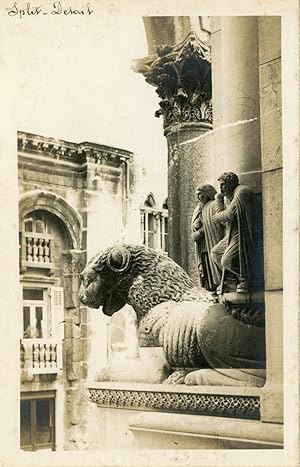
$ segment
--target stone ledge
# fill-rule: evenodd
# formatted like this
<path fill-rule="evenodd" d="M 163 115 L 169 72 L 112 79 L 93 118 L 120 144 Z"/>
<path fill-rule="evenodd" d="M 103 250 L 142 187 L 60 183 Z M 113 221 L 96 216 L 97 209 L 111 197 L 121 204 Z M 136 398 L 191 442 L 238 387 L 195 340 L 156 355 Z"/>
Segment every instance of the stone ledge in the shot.
<path fill-rule="evenodd" d="M 97 382 L 93 381 L 88 381 L 86 384 L 86 389 L 109 390 L 140 391 L 173 393 L 194 394 L 209 394 L 251 396 L 260 397 L 263 388 L 253 387 L 222 386 L 192 386 L 172 384 L 134 383 L 136 382 L 119 382 L 101 381 Z"/>
<path fill-rule="evenodd" d="M 134 415 L 129 420 L 129 428 L 132 432 L 136 441 L 140 444 L 151 444 L 151 448 L 157 448 L 162 442 L 166 448 L 168 447 L 174 449 L 174 443 L 179 449 L 182 442 L 184 446 L 189 445 L 184 449 L 204 447 L 225 448 L 264 448 L 279 449 L 283 448 L 283 425 L 250 420 L 239 420 L 183 414 L 177 414 L 148 412 Z"/>

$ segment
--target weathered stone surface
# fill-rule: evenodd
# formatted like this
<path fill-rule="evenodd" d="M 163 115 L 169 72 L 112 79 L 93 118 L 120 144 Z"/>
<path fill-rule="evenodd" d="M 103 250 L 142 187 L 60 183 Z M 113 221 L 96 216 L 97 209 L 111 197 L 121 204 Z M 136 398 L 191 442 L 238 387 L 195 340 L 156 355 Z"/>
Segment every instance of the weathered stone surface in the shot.
<path fill-rule="evenodd" d="M 263 202 L 264 224 L 264 252 L 265 274 L 265 288 L 268 290 L 282 288 L 282 244 L 283 240 L 282 209 L 282 170 L 263 174 Z"/>
<path fill-rule="evenodd" d="M 263 64 L 275 59 L 281 56 L 281 16 L 258 16 L 259 38 L 259 63 Z"/>
<path fill-rule="evenodd" d="M 67 343 L 69 339 L 72 338 L 72 320 L 70 316 L 69 317 L 68 312 L 66 312 L 64 327 L 64 338 Z"/>
<path fill-rule="evenodd" d="M 75 450 L 83 450 L 88 449 L 88 443 L 86 429 L 84 426 L 78 425 L 73 425 L 69 428 L 68 432 L 68 436 L 66 442 L 66 449 Z"/>
<path fill-rule="evenodd" d="M 81 357 L 84 361 L 88 359 L 90 353 L 91 345 L 90 340 L 86 338 L 82 338 L 80 339 L 81 343 Z"/>
<path fill-rule="evenodd" d="M 71 327 L 71 333 L 73 338 L 78 339 L 81 337 L 81 325 L 73 322 L 72 320 Z"/>
<path fill-rule="evenodd" d="M 82 374 L 81 373 L 81 362 L 77 361 L 70 361 L 68 365 L 68 369 L 67 376 L 68 380 L 73 381 L 80 381 L 81 379 Z"/>
<path fill-rule="evenodd" d="M 217 32 L 221 30 L 222 24 L 221 26 L 222 17 L 218 16 L 213 16 L 211 19 L 211 31 L 212 35 Z"/>
<path fill-rule="evenodd" d="M 81 370 L 82 380 L 86 380 L 88 375 L 88 367 L 89 369 L 88 363 L 84 362 L 83 362 L 81 366 Z"/>
<path fill-rule="evenodd" d="M 282 158 L 281 105 L 281 60 L 277 59 L 266 64 L 260 67 L 260 93 L 262 146 L 262 158 L 263 170 L 273 170 L 282 166 Z"/>
<path fill-rule="evenodd" d="M 276 291 L 265 291 L 266 315 L 266 339 L 267 373 L 266 384 L 262 391 L 261 402 L 261 412 L 262 422 L 283 423 L 284 414 L 283 409 L 283 336 L 282 332 L 283 326 L 283 315 L 282 311 L 283 307 L 283 294 L 281 290 Z"/>
<path fill-rule="evenodd" d="M 186 127 L 178 126 L 177 131 L 171 132 L 167 134 L 169 155 L 168 186 L 168 200 L 169 204 L 168 225 L 170 239 L 169 246 L 169 255 L 173 259 L 185 269 L 197 285 L 199 281 L 198 272 L 194 252 L 194 243 L 191 237 L 190 228 L 191 221 L 196 199 L 196 187 L 206 182 L 209 177 L 209 168 L 208 164 L 210 151 L 210 136 L 207 132 L 211 128 L 199 124 Z M 194 137 L 198 140 L 192 141 Z"/>
<path fill-rule="evenodd" d="M 80 310 L 80 321 L 82 324 L 90 322 L 89 321 L 89 316 L 88 311 L 86 307 L 82 307 L 81 305 Z"/>
<path fill-rule="evenodd" d="M 82 323 L 80 327 L 81 329 L 81 336 L 82 338 L 86 338 L 89 337 L 92 331 L 91 325 L 89 324 L 83 323 L 83 325 Z"/>
<path fill-rule="evenodd" d="M 73 300 L 72 283 L 72 278 L 69 276 L 65 276 L 64 279 L 64 304 L 66 309 L 74 309 L 75 307 Z"/>
<path fill-rule="evenodd" d="M 211 138 L 212 142 L 212 151 L 213 157 L 211 156 L 209 161 L 211 168 L 212 180 L 216 180 L 218 176 L 226 170 L 227 170 L 224 163 L 226 156 L 224 149 L 224 138 L 223 134 L 225 130 L 222 129 L 223 121 L 222 89 L 224 85 L 224 81 L 220 77 L 222 66 L 222 49 L 223 45 L 222 40 L 222 33 L 220 29 L 211 35 L 212 59 L 212 94 L 213 116 L 213 127 L 216 131 Z M 220 18 L 212 18 L 212 25 L 214 25 L 216 19 L 219 19 L 218 24 L 214 27 L 219 28 L 221 25 Z"/>
<path fill-rule="evenodd" d="M 257 17 L 226 17 L 212 19 L 212 37 L 213 102 L 214 118 L 213 150 L 214 154 L 213 161 L 213 175 L 215 179 L 224 171 L 231 171 L 237 173 L 241 183 L 250 186 L 255 193 L 261 193 L 261 165 L 259 87 L 258 58 L 258 33 Z"/>
<path fill-rule="evenodd" d="M 208 385 L 228 386 L 228 378 L 231 378 L 231 386 L 239 386 L 243 385 L 246 387 L 261 387 L 265 385 L 266 369 L 261 369 L 257 370 L 255 375 L 252 374 L 243 369 L 240 369 L 237 371 L 233 369 L 223 369 L 216 371 L 209 369 L 200 369 L 202 370 L 197 370 L 188 374 L 185 379 L 185 384 L 190 385 Z M 243 378 L 243 384 L 241 384 L 241 378 Z"/>
<path fill-rule="evenodd" d="M 79 338 L 73 338 L 72 341 L 72 358 L 73 362 L 80 362 L 82 358 L 81 350 L 81 339 Z"/>
<path fill-rule="evenodd" d="M 164 448 L 179 449 L 208 449 L 241 448 L 247 449 L 272 448 L 283 448 L 283 428 L 281 425 L 269 424 L 264 425 L 257 421 L 250 421 L 246 422 L 241 420 L 227 419 L 220 417 L 209 417 L 193 415 L 167 414 L 161 414 L 153 412 L 146 412 L 131 416 L 129 422 L 129 426 L 134 435 L 134 447 L 156 449 Z"/>

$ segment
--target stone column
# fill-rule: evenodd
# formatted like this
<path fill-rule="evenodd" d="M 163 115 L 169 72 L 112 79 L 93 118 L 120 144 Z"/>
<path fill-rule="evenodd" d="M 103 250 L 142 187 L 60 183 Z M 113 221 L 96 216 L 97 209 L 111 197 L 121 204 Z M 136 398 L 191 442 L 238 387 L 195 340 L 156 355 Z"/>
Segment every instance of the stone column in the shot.
<path fill-rule="evenodd" d="M 261 193 L 261 164 L 260 131 L 259 75 L 258 48 L 258 22 L 257 17 L 224 17 L 212 19 L 212 42 L 213 60 L 212 64 L 213 80 L 213 94 L 214 116 L 216 116 L 214 123 L 216 150 L 218 157 L 215 164 L 215 178 L 224 171 L 231 171 L 237 173 L 242 184 L 248 185 L 257 193 Z"/>
<path fill-rule="evenodd" d="M 191 237 L 191 217 L 196 203 L 195 190 L 198 185 L 208 181 L 211 175 L 209 156 L 209 131 L 212 127 L 211 84 L 210 46 L 191 31 L 182 42 L 174 46 L 156 46 L 156 54 L 135 62 L 133 70 L 143 73 L 148 83 L 156 87 L 156 92 L 160 98 L 159 109 L 156 113 L 156 117 L 163 116 L 164 124 L 164 132 L 168 142 L 168 163 L 169 255 L 186 270 L 197 284 L 199 279 L 194 251 L 194 243 Z"/>
<path fill-rule="evenodd" d="M 210 124 L 193 122 L 189 123 L 179 123 L 175 127 L 167 128 L 165 132 L 168 142 L 168 213 L 169 235 L 169 255 L 186 270 L 198 285 L 199 277 L 195 258 L 195 244 L 191 237 L 191 222 L 192 214 L 196 204 L 195 190 L 198 185 L 207 181 L 210 176 L 208 161 L 210 137 L 206 134 L 211 128 Z M 193 137 L 197 140 L 192 142 Z"/>

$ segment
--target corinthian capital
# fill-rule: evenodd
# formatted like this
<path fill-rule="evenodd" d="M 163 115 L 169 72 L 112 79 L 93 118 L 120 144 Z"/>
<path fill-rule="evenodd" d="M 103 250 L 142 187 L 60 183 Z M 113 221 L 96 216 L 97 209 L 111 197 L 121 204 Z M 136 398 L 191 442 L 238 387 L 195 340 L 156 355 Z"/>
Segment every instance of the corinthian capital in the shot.
<path fill-rule="evenodd" d="M 177 45 L 173 46 L 167 46 L 161 45 L 156 47 L 156 54 L 146 58 L 135 62 L 133 68 L 137 72 L 142 73 L 145 77 L 147 82 L 156 87 L 156 91 L 161 100 L 159 103 L 160 108 L 156 111 L 155 116 L 159 117 L 162 115 L 164 119 L 164 128 L 180 123 L 189 122 L 201 122 L 212 123 L 211 88 L 211 54 L 209 45 L 201 40 L 191 31 L 184 41 Z"/>

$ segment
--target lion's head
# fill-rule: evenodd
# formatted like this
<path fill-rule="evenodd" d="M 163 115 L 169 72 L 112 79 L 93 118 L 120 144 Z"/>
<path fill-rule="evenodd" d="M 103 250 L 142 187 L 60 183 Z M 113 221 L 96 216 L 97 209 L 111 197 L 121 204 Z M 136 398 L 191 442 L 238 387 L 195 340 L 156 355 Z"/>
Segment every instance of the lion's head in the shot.
<path fill-rule="evenodd" d="M 125 246 L 118 246 L 120 247 L 110 248 L 96 255 L 87 265 L 80 275 L 81 283 L 79 294 L 79 298 L 82 303 L 92 308 L 96 308 L 103 307 L 103 312 L 110 316 L 124 306 L 126 302 L 126 287 L 120 288 L 120 280 L 126 271 L 128 271 L 131 261 L 131 255 Z"/>
<path fill-rule="evenodd" d="M 82 303 L 91 308 L 103 307 L 104 314 L 111 315 L 122 308 L 128 302 L 136 311 L 138 320 L 143 316 L 154 306 L 165 301 L 181 301 L 194 290 L 194 285 L 189 277 L 179 265 L 162 253 L 142 245 L 117 244 L 96 255 L 87 265 L 80 275 L 82 284 L 79 293 L 79 298 Z"/>

